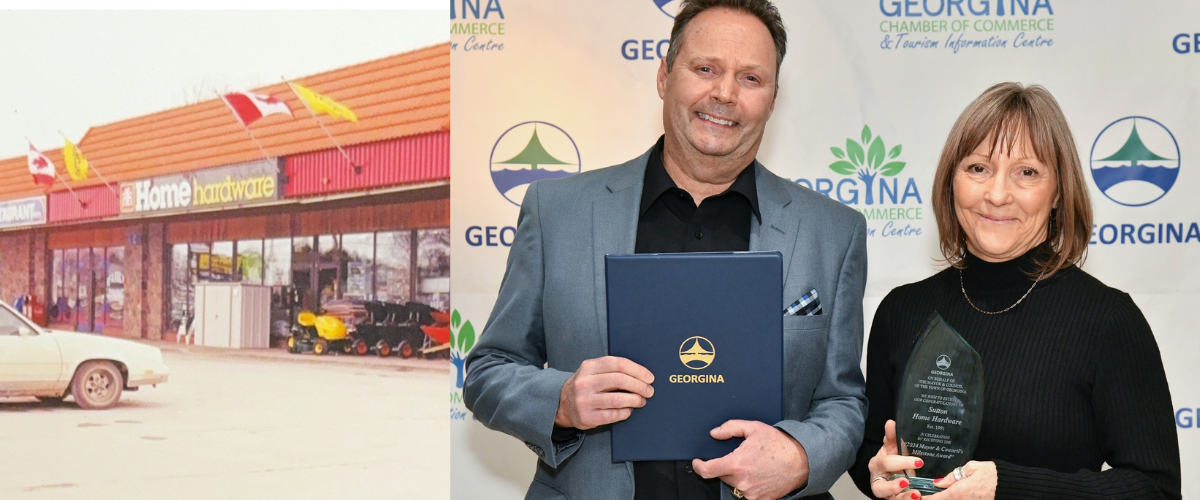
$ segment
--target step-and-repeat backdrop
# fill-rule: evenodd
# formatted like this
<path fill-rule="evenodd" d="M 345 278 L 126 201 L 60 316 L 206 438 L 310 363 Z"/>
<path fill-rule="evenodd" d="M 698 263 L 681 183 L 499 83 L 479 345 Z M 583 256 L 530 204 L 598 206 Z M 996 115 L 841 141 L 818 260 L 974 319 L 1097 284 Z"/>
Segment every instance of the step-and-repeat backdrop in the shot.
<path fill-rule="evenodd" d="M 947 133 L 961 110 L 987 87 L 1002 80 L 1042 84 L 1055 95 L 1069 119 L 1088 177 L 1096 218 L 1086 270 L 1108 284 L 1131 294 L 1154 329 L 1169 377 L 1185 472 L 1200 470 L 1200 266 L 1200 5 L 1193 0 L 1130 1 L 1045 0 L 778 0 L 791 39 L 780 77 L 780 94 L 758 158 L 774 172 L 861 211 L 869 222 L 869 277 L 864 306 L 868 325 L 880 300 L 890 289 L 937 272 L 936 226 L 930 206 L 932 176 Z M 454 356 L 457 360 L 474 345 L 495 302 L 525 187 L 535 179 L 561 177 L 626 161 L 646 151 L 662 132 L 661 103 L 654 86 L 659 61 L 665 54 L 677 0 L 627 0 L 596 2 L 525 0 L 452 0 L 452 191 Z M 461 402 L 461 366 L 451 393 L 453 498 L 521 499 L 535 468 L 536 456 L 514 438 L 483 428 Z M 877 140 L 904 166 L 881 174 L 877 165 L 866 164 L 849 173 L 831 168 L 840 151 Z M 1105 161 L 1129 139 L 1135 125 L 1140 139 L 1157 160 Z M 1184 498 L 1200 496 L 1200 475 L 1184 473 Z M 845 477 L 834 491 L 843 498 L 861 497 Z"/>

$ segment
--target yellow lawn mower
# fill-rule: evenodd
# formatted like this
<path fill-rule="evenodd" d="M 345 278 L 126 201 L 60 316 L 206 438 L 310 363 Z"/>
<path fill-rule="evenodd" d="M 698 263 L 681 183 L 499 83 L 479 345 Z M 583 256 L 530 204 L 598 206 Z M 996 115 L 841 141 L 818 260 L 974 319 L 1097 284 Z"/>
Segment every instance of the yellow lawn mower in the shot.
<path fill-rule="evenodd" d="M 288 350 L 293 353 L 300 353 L 309 349 L 316 355 L 324 355 L 332 349 L 348 353 L 353 351 L 354 339 L 349 336 L 345 322 L 337 317 L 323 314 L 318 315 L 310 311 L 301 311 L 297 316 L 296 324 L 293 325 L 288 341 Z"/>

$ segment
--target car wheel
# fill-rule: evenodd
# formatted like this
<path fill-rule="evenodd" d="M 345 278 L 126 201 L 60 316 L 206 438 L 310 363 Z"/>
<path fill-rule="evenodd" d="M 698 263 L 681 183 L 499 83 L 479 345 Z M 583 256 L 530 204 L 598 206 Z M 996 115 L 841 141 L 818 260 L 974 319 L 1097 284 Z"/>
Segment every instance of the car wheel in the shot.
<path fill-rule="evenodd" d="M 413 354 L 414 350 L 411 344 L 407 341 L 401 341 L 398 347 L 399 352 L 402 358 L 409 359 Z"/>
<path fill-rule="evenodd" d="M 363 356 L 369 354 L 370 348 L 367 343 L 361 340 L 356 340 L 353 346 L 354 351 L 356 355 Z"/>
<path fill-rule="evenodd" d="M 323 355 L 327 352 L 329 348 L 329 344 L 327 340 L 323 339 L 317 339 L 313 345 L 313 353 L 317 355 Z"/>
<path fill-rule="evenodd" d="M 112 363 L 105 361 L 90 361 L 80 366 L 77 370 L 71 386 L 71 391 L 74 396 L 77 405 L 85 409 L 106 409 L 115 405 L 119 400 L 123 387 L 123 378 L 120 372 Z"/>
<path fill-rule="evenodd" d="M 385 341 L 380 340 L 376 347 L 377 354 L 381 357 L 387 357 L 391 355 L 392 349 L 390 345 Z"/>

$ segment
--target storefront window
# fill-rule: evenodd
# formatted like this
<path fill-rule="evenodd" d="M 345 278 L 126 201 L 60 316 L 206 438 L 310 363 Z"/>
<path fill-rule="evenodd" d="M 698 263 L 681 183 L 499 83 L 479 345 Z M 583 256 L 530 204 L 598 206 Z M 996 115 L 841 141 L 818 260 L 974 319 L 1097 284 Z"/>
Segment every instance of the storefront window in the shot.
<path fill-rule="evenodd" d="M 340 264 L 345 261 L 341 257 L 337 237 L 333 235 L 321 235 L 317 237 L 319 258 L 317 288 L 319 292 L 318 302 L 321 306 L 340 297 L 342 291 L 345 277 L 340 275 Z"/>
<path fill-rule="evenodd" d="M 264 244 L 264 284 L 270 286 L 282 286 L 291 284 L 291 274 L 292 254 L 291 243 L 288 238 L 266 240 Z"/>
<path fill-rule="evenodd" d="M 423 230 L 417 231 L 419 244 L 418 253 L 418 289 L 417 302 L 425 303 L 437 309 L 445 310 L 449 309 L 450 244 L 450 235 L 448 227 L 443 229 Z"/>
<path fill-rule="evenodd" d="M 410 282 L 411 231 L 377 232 L 376 245 L 375 287 L 376 293 L 376 300 L 402 303 L 410 300 Z"/>
<path fill-rule="evenodd" d="M 64 262 L 63 266 L 64 280 L 64 290 L 65 300 L 63 306 L 63 310 L 60 311 L 60 321 L 64 323 L 73 324 L 75 320 L 78 309 L 78 271 L 77 267 L 78 249 L 69 249 L 64 251 Z"/>
<path fill-rule="evenodd" d="M 51 296 L 50 303 L 47 308 L 48 318 L 51 323 L 58 323 L 65 322 L 66 296 L 64 288 L 64 272 L 63 274 L 64 261 L 63 250 L 54 250 L 52 258 L 52 277 Z"/>
<path fill-rule="evenodd" d="M 264 241 L 264 284 L 271 287 L 271 336 L 284 339 L 289 333 L 289 315 L 292 314 L 287 302 L 290 292 L 292 272 L 291 264 L 292 254 L 291 240 L 288 238 L 270 239 Z"/>
<path fill-rule="evenodd" d="M 342 251 L 346 259 L 341 274 L 344 278 L 343 290 L 343 298 L 354 300 L 368 300 L 373 298 L 371 277 L 374 254 L 374 234 L 369 232 L 364 234 L 346 234 L 341 237 Z"/>
<path fill-rule="evenodd" d="M 234 276 L 234 259 L 233 242 L 226 241 L 224 242 L 217 242 L 212 245 L 209 268 L 209 273 L 207 281 L 224 282 L 232 281 Z"/>
<path fill-rule="evenodd" d="M 92 266 L 91 248 L 84 248 L 79 250 L 76 266 L 78 277 L 76 312 L 76 329 L 79 331 L 86 331 L 90 330 L 90 324 L 92 300 L 91 296 L 92 276 L 91 272 Z"/>
<path fill-rule="evenodd" d="M 237 242 L 237 248 L 238 256 L 237 263 L 239 278 L 242 282 L 253 284 L 263 284 L 264 261 L 263 254 L 263 240 L 243 240 Z"/>
<path fill-rule="evenodd" d="M 190 265 L 193 261 L 188 244 L 177 244 L 172 247 L 170 283 L 171 309 L 171 318 L 170 327 L 172 331 L 176 331 L 184 319 L 192 314 L 192 303 L 191 296 L 193 292 L 192 275 L 194 268 Z"/>
<path fill-rule="evenodd" d="M 111 326 L 123 326 L 123 312 L 125 301 L 124 247 L 110 247 L 107 251 L 108 262 L 107 269 L 107 294 L 105 302 L 106 323 Z"/>
<path fill-rule="evenodd" d="M 298 236 L 292 239 L 292 260 L 293 264 L 308 264 L 312 262 L 312 253 L 314 237 L 310 236 Z"/>
<path fill-rule="evenodd" d="M 292 272 L 291 283 L 298 290 L 302 308 L 310 309 L 315 308 L 316 296 L 313 290 L 312 278 L 313 248 L 315 238 L 311 236 L 298 236 L 292 239 Z"/>
<path fill-rule="evenodd" d="M 92 255 L 92 304 L 92 319 L 91 332 L 102 332 L 107 319 L 106 303 L 107 295 L 107 257 L 105 248 L 92 248 Z"/>
<path fill-rule="evenodd" d="M 338 247 L 335 235 L 322 235 L 317 238 L 318 242 L 318 252 L 320 257 L 320 261 L 322 264 L 333 263 L 337 261 L 338 255 Z"/>

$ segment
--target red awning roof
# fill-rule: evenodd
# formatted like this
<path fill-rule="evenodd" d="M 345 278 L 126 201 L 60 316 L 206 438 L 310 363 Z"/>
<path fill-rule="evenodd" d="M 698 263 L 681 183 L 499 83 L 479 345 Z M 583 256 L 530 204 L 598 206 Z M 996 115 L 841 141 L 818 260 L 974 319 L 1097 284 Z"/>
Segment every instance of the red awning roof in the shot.
<path fill-rule="evenodd" d="M 358 124 L 321 117 L 331 134 L 344 146 L 446 130 L 450 129 L 450 45 L 446 43 L 294 80 L 351 108 L 359 118 Z M 90 129 L 78 144 L 91 164 L 98 168 L 111 183 L 256 160 L 263 156 L 222 100 L 214 99 Z M 311 117 L 301 102 L 283 82 L 251 91 L 271 95 L 287 103 L 296 118 L 279 115 L 267 116 L 252 125 L 255 136 L 269 155 L 275 157 L 331 148 L 333 144 Z M 43 194 L 44 187 L 33 184 L 23 155 L 0 161 L 0 200 Z M 63 171 L 62 148 L 42 151 Z M 103 184 L 94 174 L 87 180 L 72 184 L 72 188 Z M 63 185 L 57 182 L 51 191 L 66 191 Z"/>

